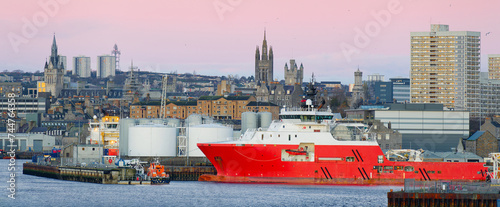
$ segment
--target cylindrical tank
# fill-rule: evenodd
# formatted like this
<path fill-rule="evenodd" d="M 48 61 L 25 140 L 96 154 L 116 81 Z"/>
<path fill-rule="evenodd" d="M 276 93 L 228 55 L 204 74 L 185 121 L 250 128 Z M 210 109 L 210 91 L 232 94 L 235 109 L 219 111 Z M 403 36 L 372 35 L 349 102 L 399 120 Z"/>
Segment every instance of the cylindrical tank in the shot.
<path fill-rule="evenodd" d="M 147 119 L 143 118 L 142 119 L 138 119 L 138 124 L 141 125 L 146 125 L 151 123 L 151 119 Z"/>
<path fill-rule="evenodd" d="M 257 113 L 253 112 L 244 112 L 242 113 L 241 126 L 241 133 L 244 134 L 247 130 L 248 129 L 256 129 L 258 126 L 258 120 Z"/>
<path fill-rule="evenodd" d="M 176 128 L 170 127 L 163 125 L 138 125 L 129 127 L 128 147 L 128 156 L 139 157 L 145 157 L 168 156 L 172 157 L 176 156 Z"/>
<path fill-rule="evenodd" d="M 272 113 L 268 112 L 259 112 L 258 115 L 259 120 L 259 124 L 258 127 L 263 128 L 269 128 L 270 125 L 272 121 Z"/>
<path fill-rule="evenodd" d="M 168 120 L 167 118 L 167 125 L 171 127 L 179 127 L 180 125 L 180 120 L 178 119 L 173 118 L 169 118 Z"/>
<path fill-rule="evenodd" d="M 202 123 L 202 116 L 198 114 L 191 114 L 186 120 L 186 126 L 190 126 L 201 125 Z"/>
<path fill-rule="evenodd" d="M 166 121 L 165 119 L 155 118 L 153 119 L 148 119 L 150 120 L 150 124 L 159 125 L 163 125 L 167 122 Z"/>
<path fill-rule="evenodd" d="M 137 121 L 136 119 L 126 118 L 121 118 L 119 122 L 120 127 L 119 132 L 119 152 L 121 156 L 127 156 L 128 150 L 128 146 L 129 128 L 130 126 L 134 126 L 135 125 Z"/>
<path fill-rule="evenodd" d="M 208 124 L 212 124 L 214 123 L 214 119 L 212 117 L 204 115 L 202 115 L 202 120 L 203 122 L 201 123 Z"/>
<path fill-rule="evenodd" d="M 216 142 L 233 140 L 233 132 L 232 128 L 228 127 L 218 124 L 205 124 L 203 125 L 191 126 L 187 128 L 188 134 L 188 156 L 193 157 L 203 157 L 205 156 L 202 152 L 197 146 L 198 143 Z"/>

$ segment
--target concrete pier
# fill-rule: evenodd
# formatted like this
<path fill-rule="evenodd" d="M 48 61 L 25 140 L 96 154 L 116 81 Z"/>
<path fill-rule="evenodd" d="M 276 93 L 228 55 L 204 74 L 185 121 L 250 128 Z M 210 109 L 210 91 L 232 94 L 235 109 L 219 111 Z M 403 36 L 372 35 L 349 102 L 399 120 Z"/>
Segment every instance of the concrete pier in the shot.
<path fill-rule="evenodd" d="M 66 167 L 50 166 L 40 165 L 29 163 L 23 163 L 23 174 L 32 175 L 43 177 L 66 180 L 95 183 L 110 184 L 117 184 L 120 179 L 120 169 L 97 169 L 77 167 Z"/>
<path fill-rule="evenodd" d="M 65 167 L 41 165 L 30 163 L 23 163 L 23 174 L 32 175 L 43 177 L 65 180 L 106 184 L 136 184 L 135 179 L 136 170 L 131 168 L 111 168 L 107 169 L 82 167 Z M 173 181 L 197 181 L 202 174 L 216 174 L 216 169 L 212 166 L 165 166 L 165 172 L 170 175 L 170 179 Z M 147 184 L 142 182 L 141 182 L 138 184 Z"/>

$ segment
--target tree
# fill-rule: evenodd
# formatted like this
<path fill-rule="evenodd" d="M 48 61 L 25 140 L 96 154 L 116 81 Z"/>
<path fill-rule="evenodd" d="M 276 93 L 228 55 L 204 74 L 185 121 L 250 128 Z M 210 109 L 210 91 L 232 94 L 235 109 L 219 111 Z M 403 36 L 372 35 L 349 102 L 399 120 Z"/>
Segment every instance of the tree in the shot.
<path fill-rule="evenodd" d="M 332 91 L 332 95 L 330 99 L 330 107 L 334 113 L 341 113 L 342 117 L 345 117 L 345 110 L 350 108 L 349 107 L 349 106 L 347 98 L 343 89 L 339 88 L 337 88 Z"/>

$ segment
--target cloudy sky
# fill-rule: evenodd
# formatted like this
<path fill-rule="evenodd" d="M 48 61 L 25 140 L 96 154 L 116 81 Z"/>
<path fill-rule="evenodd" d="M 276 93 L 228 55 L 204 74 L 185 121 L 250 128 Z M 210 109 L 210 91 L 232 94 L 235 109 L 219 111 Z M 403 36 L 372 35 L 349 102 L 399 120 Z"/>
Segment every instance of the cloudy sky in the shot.
<path fill-rule="evenodd" d="M 180 0 L 176 1 L 156 0 L 139 1 L 125 0 L 28 0 L 24 1 L 1 1 L 0 6 L 0 71 L 7 70 L 42 71 L 46 59 L 50 54 L 53 33 L 55 33 L 60 54 L 68 57 L 68 69 L 72 69 L 72 57 L 82 55 L 91 57 L 92 70 L 96 68 L 96 56 L 110 53 L 114 44 L 117 44 L 122 53 L 120 64 L 122 70 L 129 68 L 131 60 L 142 70 L 161 72 L 193 73 L 211 75 L 230 75 L 247 76 L 254 75 L 254 60 L 255 48 L 262 45 L 263 31 L 267 30 L 267 41 L 274 49 L 274 79 L 284 79 L 283 66 L 291 59 L 304 64 L 305 70 L 304 80 L 308 82 L 313 72 L 319 81 L 341 81 L 345 83 L 353 83 L 353 71 L 359 67 L 364 76 L 376 73 L 385 75 L 385 79 L 398 76 L 409 77 L 410 31 L 428 31 L 431 24 L 448 24 L 451 31 L 481 31 L 482 63 L 481 71 L 487 71 L 487 54 L 500 54 L 499 0 L 480 1 L 456 0 L 429 1 L 425 0 L 334 1 L 256 0 Z"/>

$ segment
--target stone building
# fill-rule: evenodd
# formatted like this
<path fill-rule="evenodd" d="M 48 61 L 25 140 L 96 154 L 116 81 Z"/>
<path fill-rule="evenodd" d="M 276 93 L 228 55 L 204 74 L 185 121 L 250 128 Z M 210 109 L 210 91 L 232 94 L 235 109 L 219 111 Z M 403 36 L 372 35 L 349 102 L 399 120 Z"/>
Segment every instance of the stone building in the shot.
<path fill-rule="evenodd" d="M 368 134 L 371 134 L 375 136 L 374 139 L 376 139 L 379 145 L 383 150 L 390 149 L 401 149 L 402 147 L 402 134 L 395 130 L 391 129 L 391 123 L 389 122 L 387 128 L 381 121 L 377 120 L 374 120 L 371 122 L 372 126 L 368 131 Z"/>
<path fill-rule="evenodd" d="M 300 107 L 302 96 L 304 92 L 300 85 L 296 84 L 292 85 L 284 85 L 277 82 L 271 82 L 271 84 L 267 86 L 265 85 L 261 85 L 257 87 L 256 96 L 257 101 L 262 102 L 268 102 L 272 103 L 281 107 L 285 106 L 290 107 Z"/>
<path fill-rule="evenodd" d="M 269 50 L 269 56 L 268 53 L 266 35 L 265 30 L 264 32 L 264 38 L 262 46 L 262 55 L 260 55 L 259 48 L 257 45 L 255 56 L 255 82 L 258 84 L 268 85 L 272 80 L 273 82 L 273 51 L 271 46 Z"/>
<path fill-rule="evenodd" d="M 486 118 L 485 119 L 485 123 L 481 125 L 480 130 L 481 131 L 487 131 L 491 133 L 495 138 L 500 139 L 500 123 L 497 121 L 499 121 L 497 117 L 493 117 L 493 118 L 488 117 Z"/>
<path fill-rule="evenodd" d="M 21 82 L 0 82 L 0 96 L 5 97 L 6 97 L 8 93 L 14 93 L 19 96 L 20 95 L 22 94 L 22 87 L 23 89 Z"/>
<path fill-rule="evenodd" d="M 297 67 L 297 64 L 296 64 L 294 59 L 291 59 L 290 62 L 290 69 L 287 64 L 288 63 L 285 63 L 284 72 L 285 80 L 285 84 L 288 85 L 296 85 L 294 84 L 302 85 L 303 79 L 303 75 L 304 69 L 302 64 L 301 62 L 300 67 Z"/>
<path fill-rule="evenodd" d="M 359 69 L 354 73 L 355 77 L 355 82 L 352 91 L 352 95 L 351 108 L 354 108 L 360 100 L 362 100 L 364 96 L 362 78 L 362 73 Z"/>
<path fill-rule="evenodd" d="M 486 131 L 477 131 L 477 132 L 472 135 L 472 136 L 465 140 L 466 144 L 465 145 L 465 149 L 467 152 L 471 152 L 476 154 L 482 157 L 488 157 L 488 154 L 494 152 L 498 152 L 498 142 L 497 140 L 490 132 Z"/>
<path fill-rule="evenodd" d="M 60 55 L 58 55 L 58 50 L 56 42 L 55 36 L 54 34 L 53 42 L 51 50 L 51 55 L 48 62 L 46 61 L 44 69 L 45 86 L 46 92 L 50 92 L 53 97 L 57 97 L 63 88 L 63 83 L 64 85 L 63 79 L 65 71 L 64 65 L 62 60 L 60 59 Z"/>
<path fill-rule="evenodd" d="M 217 85 L 217 89 L 216 94 L 218 96 L 228 95 L 226 94 L 232 93 L 233 89 L 232 91 L 233 86 L 230 81 L 224 80 L 223 80 Z"/>
<path fill-rule="evenodd" d="M 256 102 L 255 96 L 202 96 L 196 101 L 184 101 L 168 102 L 165 108 L 166 118 L 173 118 L 186 119 L 189 115 L 194 114 L 206 115 L 215 119 L 226 119 L 241 120 L 241 113 L 250 111 L 269 112 L 273 113 L 273 119 L 277 119 L 279 112 L 279 106 L 265 102 Z M 132 104 L 130 107 L 130 118 L 159 118 L 161 106 L 159 101 L 147 103 L 143 102 Z"/>

